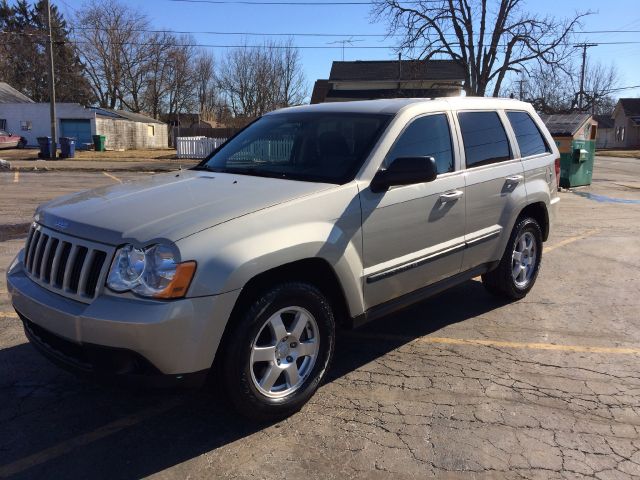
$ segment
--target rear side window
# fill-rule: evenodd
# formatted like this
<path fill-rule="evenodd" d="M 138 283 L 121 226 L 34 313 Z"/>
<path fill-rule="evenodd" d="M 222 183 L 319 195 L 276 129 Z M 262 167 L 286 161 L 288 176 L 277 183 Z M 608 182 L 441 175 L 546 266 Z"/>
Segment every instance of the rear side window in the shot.
<path fill-rule="evenodd" d="M 451 136 L 448 121 L 445 114 L 435 114 L 417 118 L 405 129 L 390 151 L 387 157 L 387 165 L 399 157 L 431 156 L 436 160 L 438 174 L 454 171 L 454 158 L 452 150 Z"/>
<path fill-rule="evenodd" d="M 464 144 L 466 163 L 467 168 L 494 163 L 511 159 L 511 154 L 509 144 L 504 128 L 497 112 L 460 112 L 458 116 Z"/>
<path fill-rule="evenodd" d="M 519 112 L 514 111 L 506 113 L 516 136 L 520 151 L 521 158 L 548 152 L 550 151 L 536 124 L 527 112 Z"/>

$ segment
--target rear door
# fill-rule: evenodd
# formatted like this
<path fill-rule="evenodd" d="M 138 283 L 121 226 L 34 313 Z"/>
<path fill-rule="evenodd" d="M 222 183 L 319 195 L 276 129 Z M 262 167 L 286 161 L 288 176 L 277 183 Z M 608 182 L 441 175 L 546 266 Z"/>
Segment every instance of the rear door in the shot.
<path fill-rule="evenodd" d="M 506 117 L 502 111 L 489 110 L 485 111 L 459 111 L 457 115 L 464 155 L 466 172 L 466 220 L 465 239 L 466 245 L 462 267 L 462 271 L 499 259 L 503 254 L 504 237 L 509 235 L 516 216 L 526 201 L 526 194 L 523 165 L 517 157 L 505 127 Z"/>
<path fill-rule="evenodd" d="M 433 182 L 393 187 L 385 192 L 373 192 L 368 188 L 361 192 L 363 240 L 364 284 L 365 301 L 368 308 L 410 292 L 460 272 L 464 242 L 465 201 L 464 196 L 464 175 L 456 161 L 457 142 L 453 142 L 451 116 L 446 113 L 434 113 L 417 117 L 410 121 L 389 151 L 384 162 L 387 166 L 397 157 L 420 156 L 433 156 L 438 166 L 438 176 Z"/>
<path fill-rule="evenodd" d="M 553 152 L 549 142 L 543 134 L 541 128 L 529 112 L 512 110 L 506 112 L 510 124 L 517 142 L 525 174 L 525 183 L 529 203 L 540 201 L 546 201 L 557 194 L 557 183 L 554 173 L 555 166 L 554 162 L 556 157 Z"/>

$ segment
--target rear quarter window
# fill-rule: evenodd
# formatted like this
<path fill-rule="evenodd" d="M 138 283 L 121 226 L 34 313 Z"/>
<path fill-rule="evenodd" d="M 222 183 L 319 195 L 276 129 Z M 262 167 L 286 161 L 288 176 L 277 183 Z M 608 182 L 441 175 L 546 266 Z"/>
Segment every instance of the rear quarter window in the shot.
<path fill-rule="evenodd" d="M 527 112 L 512 111 L 507 113 L 507 116 L 516 136 L 520 152 L 521 157 L 525 157 L 550 152 L 550 149 L 535 122 Z"/>
<path fill-rule="evenodd" d="M 467 169 L 468 168 L 494 163 L 511 159 L 511 155 L 509 143 L 503 125 L 497 112 L 493 111 L 481 112 L 462 112 L 458 113 L 458 118 L 460 125 L 463 139 Z"/>

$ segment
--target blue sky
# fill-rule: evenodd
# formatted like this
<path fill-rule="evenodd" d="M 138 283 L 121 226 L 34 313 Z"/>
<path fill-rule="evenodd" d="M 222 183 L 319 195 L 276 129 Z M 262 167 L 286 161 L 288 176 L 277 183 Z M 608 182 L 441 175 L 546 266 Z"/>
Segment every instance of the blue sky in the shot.
<path fill-rule="evenodd" d="M 386 25 L 373 22 L 368 5 L 312 6 L 269 6 L 192 3 L 163 0 L 127 0 L 127 3 L 146 13 L 155 27 L 188 31 L 246 32 L 275 33 L 331 33 L 345 36 L 323 38 L 298 36 L 295 40 L 297 46 L 334 47 L 317 49 L 301 49 L 305 73 L 310 89 L 315 79 L 327 77 L 333 60 L 342 59 L 342 48 L 329 42 L 352 38 L 356 47 L 371 46 L 390 48 L 365 49 L 361 48 L 346 48 L 344 54 L 345 60 L 368 60 L 397 58 L 393 48 L 394 40 L 375 37 L 358 37 L 358 34 L 384 34 Z M 638 0 L 528 0 L 525 7 L 532 12 L 560 17 L 572 16 L 576 11 L 590 10 L 595 13 L 584 20 L 583 30 L 637 30 L 633 33 L 584 34 L 583 40 L 591 42 L 609 42 L 640 41 L 640 12 Z M 590 58 L 607 63 L 615 63 L 620 73 L 620 86 L 640 85 L 640 43 L 632 45 L 601 45 L 588 50 Z M 229 45 L 263 43 L 265 36 L 208 35 L 196 33 L 195 39 L 202 44 Z M 84 0 L 54 0 L 66 17 L 82 6 Z M 640 88 L 618 92 L 620 96 L 640 97 Z M 217 58 L 224 54 L 224 48 L 212 48 Z"/>

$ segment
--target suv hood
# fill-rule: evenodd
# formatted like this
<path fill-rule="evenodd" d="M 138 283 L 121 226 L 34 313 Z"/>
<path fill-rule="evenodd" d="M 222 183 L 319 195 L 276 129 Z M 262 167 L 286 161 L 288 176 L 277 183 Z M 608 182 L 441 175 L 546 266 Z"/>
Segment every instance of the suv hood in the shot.
<path fill-rule="evenodd" d="M 188 170 L 151 176 L 144 179 L 76 193 L 58 198 L 39 207 L 36 213 L 36 221 L 50 228 L 76 236 L 109 244 L 116 245 L 130 241 L 145 243 L 162 239 L 176 241 L 191 234 L 247 214 L 323 190 L 334 186 L 328 184 L 212 172 Z"/>

